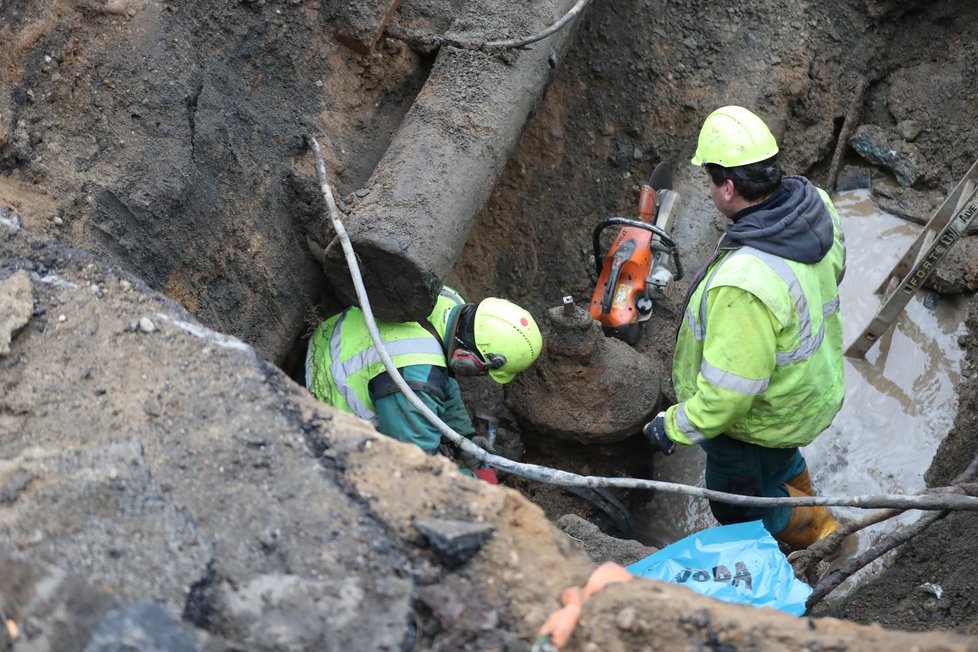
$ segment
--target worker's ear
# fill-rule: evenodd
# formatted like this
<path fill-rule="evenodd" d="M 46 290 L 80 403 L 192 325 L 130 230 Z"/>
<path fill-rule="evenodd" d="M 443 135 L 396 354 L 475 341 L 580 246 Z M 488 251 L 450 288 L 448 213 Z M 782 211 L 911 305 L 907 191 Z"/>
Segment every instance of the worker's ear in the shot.
<path fill-rule="evenodd" d="M 727 202 L 731 202 L 737 195 L 736 187 L 732 178 L 723 179 L 723 182 L 718 187 L 721 193 L 721 197 Z"/>

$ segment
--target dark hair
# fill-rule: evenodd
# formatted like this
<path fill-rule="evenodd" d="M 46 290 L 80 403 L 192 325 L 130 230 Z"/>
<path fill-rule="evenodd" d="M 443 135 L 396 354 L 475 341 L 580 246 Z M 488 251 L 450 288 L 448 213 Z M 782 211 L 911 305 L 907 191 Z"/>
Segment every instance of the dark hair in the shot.
<path fill-rule="evenodd" d="M 740 166 L 728 168 L 712 163 L 705 163 L 707 171 L 715 185 L 720 185 L 727 179 L 731 179 L 738 194 L 748 201 L 756 201 L 770 196 L 779 186 L 784 173 L 775 156 L 762 161 Z"/>

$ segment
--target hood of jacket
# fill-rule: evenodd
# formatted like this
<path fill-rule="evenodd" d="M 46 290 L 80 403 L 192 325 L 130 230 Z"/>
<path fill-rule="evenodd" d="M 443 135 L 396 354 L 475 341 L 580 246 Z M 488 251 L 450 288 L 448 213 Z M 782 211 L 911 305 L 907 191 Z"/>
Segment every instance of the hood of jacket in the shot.
<path fill-rule="evenodd" d="M 778 190 L 770 197 L 764 201 L 741 211 L 733 217 L 733 221 L 727 228 L 719 246 L 724 249 L 748 246 L 788 259 L 811 265 L 821 260 L 833 246 L 834 240 L 833 219 L 816 188 L 808 179 L 798 176 L 785 176 Z"/>

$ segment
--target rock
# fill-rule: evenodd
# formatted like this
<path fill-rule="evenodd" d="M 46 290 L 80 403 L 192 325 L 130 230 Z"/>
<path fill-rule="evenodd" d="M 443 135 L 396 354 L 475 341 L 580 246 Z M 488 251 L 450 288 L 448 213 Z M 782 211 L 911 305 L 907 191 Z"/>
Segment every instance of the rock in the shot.
<path fill-rule="evenodd" d="M 861 156 L 870 162 L 888 169 L 892 171 L 901 185 L 911 187 L 921 176 L 920 169 L 924 162 L 920 151 L 913 145 L 894 133 L 877 125 L 865 124 L 859 126 L 849 142 L 850 146 Z"/>
<path fill-rule="evenodd" d="M 557 519 L 556 524 L 560 529 L 573 539 L 579 542 L 592 560 L 597 564 L 613 561 L 623 566 L 631 564 L 657 552 L 657 548 L 645 545 L 635 540 L 618 539 L 602 532 L 597 526 L 574 514 L 567 514 Z"/>
<path fill-rule="evenodd" d="M 430 519 L 420 519 L 415 522 L 415 526 L 425 537 L 434 553 L 442 564 L 449 568 L 457 568 L 465 563 L 481 550 L 482 546 L 492 534 L 493 530 L 491 526 L 452 520 Z"/>
<path fill-rule="evenodd" d="M 10 354 L 10 345 L 14 336 L 27 324 L 33 314 L 33 301 L 31 283 L 30 279 L 26 271 L 20 270 L 0 282 L 0 358 Z"/>
<path fill-rule="evenodd" d="M 156 397 L 152 395 L 144 404 L 143 409 L 146 414 L 152 417 L 157 417 L 161 416 L 163 412 L 160 400 Z"/>
<path fill-rule="evenodd" d="M 921 124 L 915 120 L 907 119 L 899 122 L 896 127 L 897 132 L 908 142 L 915 140 L 921 132 L 923 128 Z"/>
<path fill-rule="evenodd" d="M 7 621 L 0 631 L 0 645 L 14 643 L 11 649 L 57 650 L 61 652 L 113 652 L 137 649 L 141 652 L 198 652 L 202 651 L 197 632 L 161 605 L 146 602 L 124 603 L 119 598 L 60 568 L 32 560 L 0 548 L 0 594 L 3 598 L 3 614 Z"/>
<path fill-rule="evenodd" d="M 15 230 L 20 228 L 20 220 L 16 213 L 4 207 L 0 206 L 0 224 L 11 230 Z M 0 140 L 2 140 L 2 135 L 0 135 Z"/>
<path fill-rule="evenodd" d="M 615 619 L 619 628 L 623 630 L 630 630 L 635 622 L 636 618 L 636 611 L 634 607 L 628 606 L 619 611 Z"/>
<path fill-rule="evenodd" d="M 12 505 L 20 494 L 30 483 L 37 476 L 32 472 L 25 469 L 19 468 L 10 473 L 7 477 L 2 478 L 2 484 L 0 484 L 0 505 Z"/>
<path fill-rule="evenodd" d="M 142 652 L 202 652 L 203 649 L 194 631 L 157 604 L 137 603 L 109 612 L 98 626 L 83 652 L 118 652 L 124 650 L 138 650 Z"/>
<path fill-rule="evenodd" d="M 401 0 L 369 0 L 365 2 L 348 2 L 336 3 L 337 7 L 334 19 L 336 23 L 335 34 L 338 41 L 353 50 L 362 54 L 367 54 L 373 49 L 383 34 L 384 30 L 393 18 Z"/>
<path fill-rule="evenodd" d="M 318 650 L 324 652 L 343 652 L 356 649 L 401 650 L 408 635 L 410 618 L 406 603 L 385 599 L 375 603 L 376 596 L 401 596 L 411 581 L 391 578 L 376 586 L 365 585 L 366 578 L 352 574 L 345 577 L 319 580 L 283 573 L 269 573 L 256 576 L 244 583 L 221 582 L 216 595 L 214 623 L 220 629 L 230 628 L 241 633 L 251 652 L 286 650 Z M 365 612 L 372 612 L 371 618 L 364 618 Z"/>
<path fill-rule="evenodd" d="M 904 187 L 888 178 L 874 180 L 872 187 L 874 198 L 880 209 L 919 225 L 926 225 L 942 202 L 944 197 L 934 192 L 922 192 L 912 188 Z"/>
<path fill-rule="evenodd" d="M 860 189 L 869 189 L 871 186 L 871 174 L 869 169 L 865 167 L 849 166 L 845 166 L 841 171 L 837 177 L 835 187 L 838 192 Z"/>
<path fill-rule="evenodd" d="M 978 237 L 972 236 L 959 239 L 952 247 L 945 257 L 934 269 L 925 282 L 925 287 L 933 289 L 942 294 L 950 294 L 973 293 L 978 291 Z"/>

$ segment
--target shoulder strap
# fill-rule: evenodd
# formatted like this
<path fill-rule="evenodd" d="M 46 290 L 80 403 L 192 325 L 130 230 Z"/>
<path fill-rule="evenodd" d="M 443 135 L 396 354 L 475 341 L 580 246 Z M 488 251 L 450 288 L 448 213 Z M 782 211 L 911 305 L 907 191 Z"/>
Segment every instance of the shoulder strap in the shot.
<path fill-rule="evenodd" d="M 435 338 L 441 345 L 443 351 L 447 353 L 447 348 L 444 342 L 433 325 L 427 317 L 422 321 L 418 323 Z"/>
<path fill-rule="evenodd" d="M 406 381 L 407 385 L 416 392 L 425 392 L 433 395 L 442 401 L 446 400 L 445 386 L 448 378 L 448 373 L 445 368 L 432 366 L 428 376 L 425 381 L 418 381 L 410 380 Z M 373 402 L 385 396 L 399 392 L 399 388 L 388 372 L 386 371 L 371 379 L 368 385 L 368 391 Z"/>

